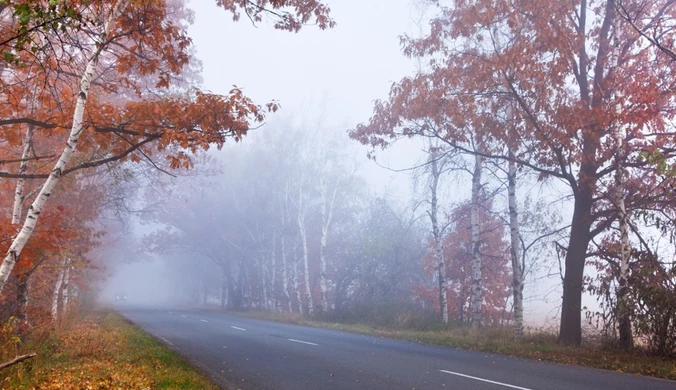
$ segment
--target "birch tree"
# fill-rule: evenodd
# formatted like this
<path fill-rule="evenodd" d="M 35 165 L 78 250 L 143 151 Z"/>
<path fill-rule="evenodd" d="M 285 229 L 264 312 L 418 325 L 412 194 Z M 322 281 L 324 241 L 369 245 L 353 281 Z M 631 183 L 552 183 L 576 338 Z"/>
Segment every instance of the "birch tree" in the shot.
<path fill-rule="evenodd" d="M 441 224 L 439 220 L 439 209 L 438 190 L 442 174 L 446 171 L 446 167 L 448 163 L 448 159 L 445 152 L 437 145 L 430 143 L 428 161 L 428 167 L 430 179 L 429 183 L 430 197 L 430 207 L 428 213 L 432 226 L 432 232 L 435 256 L 437 263 L 437 272 L 440 310 L 441 320 L 445 323 L 449 323 L 448 308 L 448 283 L 446 279 L 446 261 L 444 257 L 443 242 L 443 238 L 448 224 Z"/>
<path fill-rule="evenodd" d="M 105 48 L 114 23 L 130 2 L 124 0 L 119 0 L 113 6 L 108 16 L 104 22 L 103 28 L 96 39 L 96 49 L 88 58 L 85 69 L 81 78 L 79 91 L 72 120 L 72 127 L 64 148 L 58 160 L 49 176 L 42 186 L 35 201 L 30 206 L 21 230 L 12 242 L 0 266 L 0 292 L 6 283 L 11 271 L 18 260 L 20 254 L 26 243 L 33 232 L 39 216 L 47 200 L 59 181 L 75 150 L 76 145 L 84 129 L 82 125 L 85 106 L 91 84 L 100 56 Z"/>
<path fill-rule="evenodd" d="M 300 178 L 298 182 L 297 201 L 296 205 L 297 209 L 297 219 L 301 252 L 301 256 L 303 269 L 305 294 L 308 315 L 314 315 L 314 302 L 312 296 L 310 281 L 309 262 L 307 241 L 306 224 L 307 205 L 304 199 L 304 190 L 303 186 L 304 182 L 303 177 L 303 173 L 301 173 Z"/>
<path fill-rule="evenodd" d="M 52 296 L 51 313 L 53 320 L 57 320 L 59 315 L 59 310 L 58 312 L 60 298 L 61 294 L 62 286 L 64 282 L 65 274 L 67 266 L 67 259 L 64 259 L 61 266 L 58 271 L 56 280 Z"/>
<path fill-rule="evenodd" d="M 524 329 L 523 306 L 524 272 L 522 261 L 522 243 L 519 226 L 519 218 L 516 193 L 517 169 L 516 164 L 512 159 L 508 163 L 508 202 L 509 216 L 510 238 L 510 255 L 512 266 L 512 283 L 515 331 L 515 338 L 522 338 Z M 513 153 L 509 152 L 511 157 Z"/>
<path fill-rule="evenodd" d="M 562 2 L 548 1 L 514 4 L 501 0 L 481 0 L 451 5 L 438 3 L 438 16 L 431 19 L 429 33 L 421 39 L 404 37 L 404 55 L 434 60 L 425 71 L 394 84 L 386 101 L 376 101 L 371 121 L 351 132 L 354 137 L 373 146 L 385 147 L 400 135 L 420 136 L 408 123 L 420 118 L 431 118 L 444 125 L 439 137 L 468 152 L 472 152 L 467 129 L 489 141 L 481 154 L 485 159 L 511 160 L 503 146 L 510 146 L 517 164 L 538 173 L 541 180 L 556 178 L 563 182 L 572 196 L 573 210 L 570 223 L 570 236 L 565 245 L 564 278 L 559 340 L 562 345 L 580 345 L 582 338 L 582 297 L 586 264 L 591 240 L 607 232 L 617 218 L 617 213 L 609 211 L 607 203 L 608 185 L 615 172 L 613 142 L 605 142 L 612 134 L 614 123 L 621 122 L 625 131 L 624 146 L 633 169 L 652 170 L 652 177 L 658 177 L 654 159 L 645 158 L 645 152 L 673 165 L 675 140 L 673 131 L 664 131 L 676 114 L 675 102 L 665 94 L 645 92 L 671 90 L 676 79 L 672 59 L 654 45 L 648 44 L 630 24 L 620 23 L 618 30 L 622 47 L 616 70 L 612 62 L 612 27 L 617 16 L 615 0 Z M 623 0 L 622 4 L 645 31 L 660 31 L 664 42 L 673 41 L 673 14 L 658 2 L 639 2 Z M 517 125 L 512 133 L 499 126 L 498 115 L 510 102 L 515 102 L 513 117 Z M 614 106 L 622 96 L 623 114 L 618 116 Z M 503 36 L 502 45 L 495 46 L 497 32 Z M 643 206 L 655 201 L 642 196 Z"/>
<path fill-rule="evenodd" d="M 16 179 L 42 179 L 38 195 L 29 207 L 20 230 L 12 241 L 0 266 L 0 292 L 6 283 L 47 202 L 61 178 L 71 172 L 126 160 L 136 162 L 149 158 L 155 152 L 177 151 L 166 155 L 172 168 L 189 167 L 192 162 L 186 150 L 194 153 L 211 145 L 221 147 L 227 138 L 240 139 L 250 127 L 250 123 L 263 121 L 265 111 L 276 110 L 277 105 L 258 106 L 236 89 L 227 96 L 204 93 L 194 88 L 181 96 L 170 90 L 173 81 L 193 64 L 185 23 L 190 18 L 181 2 L 155 1 L 132 7 L 128 0 L 92 4 L 88 2 L 74 2 L 71 14 L 93 22 L 86 29 L 66 23 L 33 29 L 30 23 L 45 20 L 30 13 L 28 18 L 3 30 L 3 34 L 26 30 L 35 31 L 47 45 L 34 45 L 35 50 L 25 50 L 18 46 L 9 47 L 16 37 L 1 42 L 3 53 L 12 55 L 16 65 L 38 56 L 51 60 L 39 67 L 13 66 L 12 75 L 17 77 L 37 69 L 37 80 L 49 85 L 58 82 L 59 95 L 52 96 L 45 109 L 33 117 L 26 117 L 22 107 L 13 107 L 0 121 L 0 126 L 12 129 L 18 125 L 31 125 L 42 131 L 63 132 L 65 140 L 58 149 L 56 161 L 49 173 L 26 173 L 0 172 L 0 177 Z M 331 27 L 334 23 L 328 16 L 329 8 L 315 0 L 260 2 L 254 7 L 247 1 L 236 0 L 217 3 L 238 18 L 241 10 L 259 22 L 265 14 L 275 17 L 275 28 L 296 32 L 311 19 L 321 28 Z M 154 90 L 153 98 L 141 97 L 141 91 Z M 3 139 L 15 138 L 14 132 L 3 132 Z M 19 39 L 24 44 L 33 38 L 24 34 Z M 71 90 L 75 99 L 71 102 L 64 98 Z M 82 156 L 75 165 L 69 164 L 75 155 Z M 59 72 L 62 77 L 49 79 L 51 72 Z M 17 89 L 3 88 L 5 94 L 15 93 Z M 94 78 L 101 87 L 91 88 Z M 43 4 L 37 4 L 35 10 L 42 11 Z M 123 92 L 115 97 L 108 91 Z M 91 132 L 91 137 L 81 137 L 86 132 Z M 70 75 L 79 78 L 75 84 Z M 129 100 L 120 102 L 122 95 Z"/>

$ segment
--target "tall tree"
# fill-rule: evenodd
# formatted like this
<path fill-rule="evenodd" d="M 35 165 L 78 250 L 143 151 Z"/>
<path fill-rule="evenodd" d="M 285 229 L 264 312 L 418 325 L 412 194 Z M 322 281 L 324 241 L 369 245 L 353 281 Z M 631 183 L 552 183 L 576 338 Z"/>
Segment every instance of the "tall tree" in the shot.
<path fill-rule="evenodd" d="M 48 199 L 63 176 L 74 171 L 127 159 L 134 161 L 149 157 L 153 151 L 173 151 L 167 155 L 172 167 L 191 165 L 188 153 L 214 145 L 221 147 L 227 138 L 241 139 L 252 122 L 262 121 L 266 110 L 276 110 L 275 103 L 261 108 L 236 89 L 227 97 L 194 90 L 178 95 L 170 88 L 178 86 L 174 80 L 190 68 L 192 60 L 186 22 L 191 18 L 181 2 L 143 1 L 139 4 L 126 0 L 70 3 L 74 10 L 68 15 L 88 21 L 88 28 L 65 23 L 34 29 L 31 22 L 42 23 L 44 19 L 41 15 L 16 19 L 4 32 L 29 30 L 35 32 L 24 39 L 34 43 L 35 50 L 25 50 L 18 46 L 11 46 L 14 39 L 4 40 L 3 52 L 10 52 L 16 65 L 2 73 L 3 91 L 7 98 L 0 126 L 4 126 L 3 139 L 13 142 L 17 139 L 17 126 L 30 124 L 50 133 L 59 132 L 62 140 L 51 172 L 41 174 L 0 172 L 0 177 L 44 179 L 37 196 L 29 208 L 21 229 L 13 240 L 0 266 L 0 290 L 3 288 L 26 243 L 32 234 Z M 259 1 L 255 4 L 244 0 L 216 2 L 239 19 L 239 12 L 244 11 L 254 20 L 261 20 L 265 13 L 277 17 L 275 28 L 297 32 L 305 22 L 314 19 L 321 28 L 333 26 L 327 7 L 315 0 L 293 1 Z M 44 84 L 54 86 L 46 91 L 39 115 L 25 117 L 24 102 L 15 98 L 16 87 L 24 87 L 25 83 L 15 80 L 29 80 L 32 72 L 36 81 L 49 80 Z M 34 10 L 53 9 L 50 2 L 35 4 Z M 155 98 L 149 99 L 141 95 L 148 90 L 153 90 Z M 82 157 L 74 159 L 79 163 L 71 166 L 72 157 Z M 65 96 L 76 96 L 73 102 Z"/>
<path fill-rule="evenodd" d="M 604 180 L 615 172 L 611 142 L 607 142 L 613 123 L 620 122 L 625 128 L 626 164 L 649 171 L 656 168 L 644 155 L 656 150 L 667 160 L 673 159 L 676 134 L 665 129 L 676 113 L 674 101 L 665 93 L 674 87 L 676 69 L 659 49 L 645 43 L 627 23 L 613 23 L 617 16 L 614 0 L 547 1 L 514 3 L 503 0 L 475 0 L 454 3 L 454 7 L 439 5 L 439 15 L 430 21 L 430 33 L 422 39 L 403 39 L 405 55 L 430 58 L 430 69 L 393 85 L 388 102 L 377 102 L 370 122 L 355 129 L 351 136 L 381 148 L 399 134 L 413 137 L 422 133 L 408 126 L 408 121 L 431 117 L 441 130 L 433 134 L 428 128 L 424 134 L 440 138 L 459 149 L 491 159 L 511 160 L 540 174 L 541 179 L 557 178 L 567 184 L 572 194 L 573 206 L 570 234 L 565 253 L 565 269 L 559 342 L 578 346 L 581 342 L 581 300 L 584 283 L 583 279 L 590 240 L 608 229 L 618 215 L 604 200 L 609 190 Z M 505 132 L 498 117 L 512 102 L 515 108 L 511 114 L 516 125 L 513 132 Z M 620 37 L 621 47 L 616 67 L 610 60 L 612 36 Z M 487 142 L 480 152 L 467 145 L 469 133 L 478 135 Z M 639 9 L 644 0 L 622 1 L 630 9 Z M 622 115 L 616 113 L 615 104 L 623 105 Z M 659 7 L 660 1 L 647 1 L 652 8 Z M 513 158 L 504 149 L 505 144 L 514 152 Z M 664 13 L 663 19 L 673 20 L 671 13 Z M 665 30 L 665 40 L 675 32 Z M 643 198 L 648 204 L 656 200 Z"/>

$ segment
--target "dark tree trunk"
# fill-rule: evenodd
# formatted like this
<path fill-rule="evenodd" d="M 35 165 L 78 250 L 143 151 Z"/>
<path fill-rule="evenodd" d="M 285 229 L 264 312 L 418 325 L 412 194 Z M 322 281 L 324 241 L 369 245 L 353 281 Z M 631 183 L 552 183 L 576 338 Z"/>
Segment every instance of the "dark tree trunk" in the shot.
<path fill-rule="evenodd" d="M 17 298 L 16 317 L 18 321 L 19 327 L 19 333 L 24 335 L 24 332 L 28 327 L 27 305 L 28 301 L 28 282 L 29 278 L 28 275 L 24 275 L 19 277 L 17 289 Z"/>
<path fill-rule="evenodd" d="M 580 184 L 575 195 L 574 210 L 571 226 L 571 235 L 565 259 L 565 273 L 563 287 L 563 298 L 561 316 L 561 324 L 559 338 L 559 343 L 565 345 L 572 345 L 579 346 L 581 342 L 581 299 L 583 287 L 583 276 L 588 244 L 590 240 L 592 197 L 592 190 L 588 184 L 589 180 L 580 179 Z"/>

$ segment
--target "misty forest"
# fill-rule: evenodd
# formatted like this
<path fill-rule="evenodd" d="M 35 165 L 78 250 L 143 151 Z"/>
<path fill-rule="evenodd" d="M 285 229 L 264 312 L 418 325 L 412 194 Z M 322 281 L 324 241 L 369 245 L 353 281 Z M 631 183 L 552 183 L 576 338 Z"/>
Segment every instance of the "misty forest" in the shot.
<path fill-rule="evenodd" d="M 322 0 L 192 0 L 110 0 L 76 1 L 0 0 L 0 89 L 3 95 L 0 119 L 0 189 L 3 195 L 0 232 L 4 257 L 0 265 L 0 358 L 8 362 L 37 334 L 60 329 L 91 312 L 118 305 L 171 305 L 286 320 L 368 326 L 378 329 L 460 335 L 470 343 L 495 336 L 515 345 L 541 343 L 610 353 L 676 357 L 676 47 L 676 2 L 670 0 L 406 1 L 389 9 L 364 9 L 365 18 L 399 7 L 407 25 L 392 24 L 392 36 L 373 32 L 400 62 L 372 57 L 355 41 L 339 44 L 341 28 L 355 29 L 359 3 L 331 4 Z M 303 64 L 334 50 L 346 62 L 303 71 Z M 202 12 L 231 27 L 211 37 Z M 210 69 L 212 55 L 242 67 Z M 372 75 L 361 79 L 353 73 L 374 60 Z M 350 90 L 333 99 L 326 80 Z M 283 45 L 308 45 L 303 56 Z M 382 29 L 375 20 L 361 32 Z M 301 69 L 285 73 L 285 63 Z M 245 82 L 261 79 L 251 90 Z"/>

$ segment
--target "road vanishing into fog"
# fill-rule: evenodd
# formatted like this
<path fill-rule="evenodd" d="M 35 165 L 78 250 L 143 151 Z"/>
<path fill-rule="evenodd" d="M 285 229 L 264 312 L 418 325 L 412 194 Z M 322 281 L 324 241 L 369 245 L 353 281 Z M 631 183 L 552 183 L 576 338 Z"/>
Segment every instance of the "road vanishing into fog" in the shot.
<path fill-rule="evenodd" d="M 615 389 L 676 389 L 676 382 L 599 370 L 541 362 L 483 353 L 321 329 L 250 319 L 218 312 L 159 306 L 125 306 L 116 307 L 122 315 L 175 350 L 219 385 L 231 389 L 296 389 L 301 390 L 366 389 L 370 390 L 421 389 L 548 389 Z"/>

